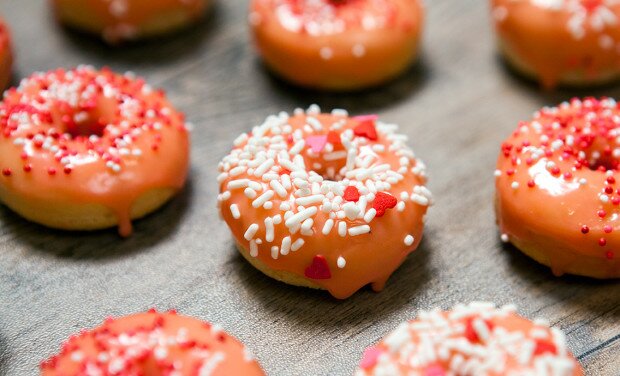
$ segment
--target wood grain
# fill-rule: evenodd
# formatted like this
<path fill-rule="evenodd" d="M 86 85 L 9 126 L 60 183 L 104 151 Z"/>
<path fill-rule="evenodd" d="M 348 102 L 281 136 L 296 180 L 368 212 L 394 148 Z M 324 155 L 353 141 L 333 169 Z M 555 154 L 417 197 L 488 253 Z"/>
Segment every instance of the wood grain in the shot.
<path fill-rule="evenodd" d="M 112 230 L 86 234 L 56 232 L 24 221 L 0 207 L 0 375 L 36 375 L 38 362 L 57 350 L 61 341 L 81 328 L 95 326 L 107 315 L 121 315 L 153 307 L 176 310 L 218 323 L 249 346 L 270 375 L 351 375 L 363 349 L 421 308 L 448 307 L 460 301 L 482 300 L 517 304 L 528 317 L 542 316 L 567 333 L 570 346 L 590 375 L 620 375 L 620 290 L 618 282 L 601 282 L 575 277 L 559 278 L 499 241 L 492 208 L 493 172 L 500 141 L 513 130 L 518 120 L 528 118 L 536 108 L 578 95 L 606 95 L 620 97 L 619 88 L 604 88 L 590 91 L 545 93 L 509 73 L 496 56 L 485 0 L 429 0 L 423 60 L 395 82 L 378 89 L 355 94 L 333 95 L 295 89 L 269 76 L 252 51 L 245 21 L 246 1 L 219 1 L 203 24 L 173 37 L 113 50 L 92 39 L 57 27 L 44 0 L 3 0 L 0 10 L 13 29 L 18 59 L 14 81 L 35 71 L 86 63 L 136 72 L 167 90 L 171 99 L 194 122 L 192 179 L 183 193 L 158 213 L 136 223 L 136 235 L 123 241 Z M 417 154 L 428 164 L 436 205 L 430 209 L 425 238 L 419 250 L 396 272 L 383 292 L 362 291 L 345 301 L 336 301 L 324 293 L 286 286 L 264 277 L 237 255 L 225 224 L 219 221 L 215 208 L 217 161 L 228 152 L 234 137 L 262 120 L 267 114 L 317 102 L 326 109 L 345 107 L 355 113 L 378 112 L 385 120 L 401 124 Z"/>

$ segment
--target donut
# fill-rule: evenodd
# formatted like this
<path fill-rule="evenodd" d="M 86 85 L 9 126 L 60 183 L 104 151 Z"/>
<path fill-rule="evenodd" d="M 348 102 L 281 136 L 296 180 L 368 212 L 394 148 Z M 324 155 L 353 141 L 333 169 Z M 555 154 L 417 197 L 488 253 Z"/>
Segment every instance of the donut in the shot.
<path fill-rule="evenodd" d="M 204 15 L 209 4 L 209 0 L 70 0 L 50 0 L 58 20 L 69 27 L 101 36 L 104 41 L 113 44 L 129 40 L 134 40 L 152 37 L 176 31 L 195 22 Z"/>
<path fill-rule="evenodd" d="M 558 85 L 583 86 L 607 83 L 620 77 L 620 29 L 617 25 L 620 20 L 620 3 L 614 0 L 491 0 L 492 12 L 500 49 L 510 65 L 523 74 L 539 80 L 544 87 L 553 88 Z"/>
<path fill-rule="evenodd" d="M 12 50 L 11 39 L 10 33 L 8 27 L 4 21 L 0 17 L 0 91 L 1 91 L 8 87 L 11 79 L 12 68 L 13 58 Z"/>
<path fill-rule="evenodd" d="M 620 157 L 620 110 L 615 100 L 608 98 L 601 99 L 587 98 L 583 100 L 575 99 L 561 104 L 557 107 L 545 107 L 534 114 L 533 120 L 519 123 L 518 127 L 502 144 L 496 171 L 496 215 L 503 241 L 511 243 L 524 253 L 540 263 L 549 266 L 555 275 L 566 273 L 603 279 L 620 277 L 620 228 L 617 218 L 620 213 L 620 185 L 618 172 Z"/>
<path fill-rule="evenodd" d="M 355 90 L 381 84 L 401 74 L 417 57 L 423 22 L 423 9 L 420 0 L 251 0 L 249 21 L 257 49 L 268 67 L 279 76 L 297 85 L 316 89 L 335 90 Z"/>
<path fill-rule="evenodd" d="M 390 375 L 451 376 L 508 376 L 527 375 L 582 376 L 584 371 L 567 348 L 564 334 L 556 328 L 550 328 L 544 320 L 530 321 L 516 314 L 514 306 L 506 306 L 499 308 L 489 303 L 475 302 L 467 305 L 460 304 L 448 311 L 435 310 L 419 312 L 415 319 L 400 325 L 376 345 L 370 347 L 365 351 L 355 376 Z"/>
<path fill-rule="evenodd" d="M 0 201 L 17 213 L 30 220 L 54 228 L 69 230 L 92 230 L 118 226 L 121 236 L 127 236 L 132 232 L 131 219 L 139 218 L 157 209 L 182 188 L 186 179 L 189 161 L 189 138 L 183 115 L 174 109 L 161 91 L 157 91 L 131 73 L 120 75 L 106 69 L 98 71 L 88 65 L 69 70 L 60 69 L 44 73 L 36 73 L 21 82 L 19 87 L 7 90 L 0 107 Z"/>
<path fill-rule="evenodd" d="M 255 267 L 272 278 L 294 285 L 327 290 L 336 298 L 345 299 L 370 282 L 375 291 L 382 290 L 388 278 L 419 244 L 423 229 L 423 218 L 432 199 L 431 193 L 425 186 L 425 166 L 406 145 L 407 137 L 397 133 L 397 125 L 379 122 L 376 115 L 349 117 L 347 111 L 338 109 L 328 113 L 321 113 L 317 105 L 313 105 L 306 111 L 299 109 L 291 116 L 284 112 L 267 118 L 265 122 L 238 137 L 231 152 L 220 162 L 218 180 L 220 184 L 218 203 L 221 215 L 231 231 L 239 251 Z"/>
<path fill-rule="evenodd" d="M 115 319 L 108 317 L 100 327 L 73 335 L 63 344 L 59 353 L 42 362 L 40 367 L 42 376 L 68 376 L 91 375 L 127 376 L 150 375 L 206 376 L 244 375 L 249 376 L 263 376 L 264 372 L 245 346 L 233 337 L 222 331 L 220 327 L 190 317 L 179 315 L 174 311 L 162 313 L 152 310 L 148 312 L 131 315 Z"/>

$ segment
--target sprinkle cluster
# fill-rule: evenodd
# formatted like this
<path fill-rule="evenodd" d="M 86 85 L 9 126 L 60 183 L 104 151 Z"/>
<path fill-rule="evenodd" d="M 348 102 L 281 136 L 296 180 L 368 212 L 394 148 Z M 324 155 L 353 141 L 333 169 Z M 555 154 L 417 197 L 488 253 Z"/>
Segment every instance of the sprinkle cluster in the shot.
<path fill-rule="evenodd" d="M 509 161 L 506 168 L 495 171 L 495 177 L 506 176 L 513 190 L 524 190 L 543 189 L 552 196 L 557 196 L 593 185 L 598 191 L 592 201 L 599 203 L 592 208 L 590 218 L 573 230 L 587 236 L 594 236 L 592 241 L 600 246 L 602 254 L 609 260 L 615 259 L 615 251 L 607 248 L 608 238 L 613 232 L 612 222 L 620 211 L 620 186 L 617 186 L 618 172 L 620 165 L 620 109 L 616 101 L 610 98 L 597 99 L 587 98 L 583 100 L 575 99 L 561 104 L 557 107 L 546 107 L 535 113 L 533 121 L 520 123 L 512 138 L 502 144 L 500 158 Z M 520 169 L 525 169 L 531 178 L 524 187 L 516 178 Z M 592 228 L 601 228 L 600 233 L 591 231 Z M 609 223 L 600 226 L 600 222 L 608 219 Z M 503 235 L 501 240 L 508 241 L 508 235 Z"/>
<path fill-rule="evenodd" d="M 616 28 L 618 25 L 618 18 L 612 7 L 620 4 L 619 0 L 511 0 L 512 3 L 528 2 L 539 7 L 550 11 L 561 12 L 568 12 L 570 16 L 568 21 L 566 27 L 574 39 L 578 40 L 582 40 L 590 30 L 599 34 L 598 41 L 600 47 L 605 50 L 616 49 L 620 54 L 620 41 L 613 40 L 615 39 L 604 31 L 607 28 Z M 498 22 L 502 22 L 508 15 L 508 11 L 505 6 L 501 5 L 494 8 L 493 13 L 495 18 Z"/>
<path fill-rule="evenodd" d="M 91 331 L 83 331 L 72 337 L 63 345 L 60 353 L 41 363 L 41 370 L 63 372 L 62 364 L 68 359 L 85 375 L 135 376 L 148 374 L 145 369 L 156 369 L 159 374 L 173 376 L 189 375 L 204 376 L 211 375 L 227 357 L 226 353 L 217 349 L 218 344 L 231 340 L 218 326 L 202 322 L 202 333 L 208 333 L 208 337 L 198 337 L 198 333 L 190 333 L 188 329 L 182 326 L 172 333 L 166 326 L 170 315 L 176 315 L 175 311 L 160 314 L 152 310 L 148 312 L 156 317 L 152 325 L 144 325 L 124 331 L 113 328 L 115 319 L 108 318 L 102 326 Z M 244 360 L 248 362 L 254 361 L 249 351 L 244 348 Z M 97 352 L 93 354 L 93 347 Z"/>
<path fill-rule="evenodd" d="M 396 133 L 397 125 L 380 123 L 374 115 L 349 118 L 345 110 L 334 110 L 331 118 L 336 120 L 331 124 L 325 124 L 318 120 L 320 109 L 315 104 L 305 112 L 298 108 L 294 116 L 304 116 L 306 125 L 294 128 L 289 123 L 289 115 L 285 113 L 268 117 L 264 123 L 253 128 L 250 134 L 244 133 L 234 141 L 235 148 L 220 162 L 218 181 L 221 185 L 218 203 L 221 211 L 229 210 L 233 218 L 238 220 L 243 215 L 237 203 L 227 204 L 233 195 L 243 195 L 253 210 L 264 210 L 264 221 L 249 224 L 244 233 L 252 257 L 257 257 L 261 249 L 268 249 L 273 260 L 299 250 L 304 245 L 306 237 L 321 236 L 358 237 L 371 233 L 373 223 L 392 210 L 403 212 L 407 205 L 429 206 L 432 199 L 430 191 L 424 185 L 408 186 L 401 185 L 408 173 L 418 176 L 420 182 L 424 182 L 425 166 L 406 145 L 407 137 Z M 306 272 L 307 277 L 318 279 L 330 278 L 324 260 L 320 254 Z M 402 240 L 407 247 L 413 244 L 414 237 L 405 233 Z M 397 164 L 385 163 L 386 155 L 396 156 Z M 273 244 L 276 233 L 284 235 L 280 244 Z M 339 268 L 345 268 L 346 260 L 341 256 L 337 262 Z M 258 237 L 259 229 L 263 229 L 264 238 Z"/>
<path fill-rule="evenodd" d="M 572 376 L 577 365 L 567 349 L 564 335 L 557 329 L 548 327 L 546 323 L 540 320 L 535 321 L 524 328 L 499 324 L 511 317 L 522 321 L 515 314 L 515 307 L 507 306 L 498 309 L 493 304 L 476 302 L 468 305 L 458 305 L 448 313 L 437 310 L 420 312 L 416 320 L 402 324 L 390 334 L 377 346 L 367 349 L 355 376 L 383 375 L 458 376 L 478 376 L 501 375 L 514 376 L 537 375 Z"/>
<path fill-rule="evenodd" d="M 8 89 L 0 106 L 0 137 L 2 141 L 10 140 L 21 156 L 22 166 L 4 165 L 0 162 L 0 168 L 3 176 L 8 178 L 17 173 L 27 174 L 36 169 L 45 169 L 50 176 L 58 174 L 71 174 L 74 168 L 84 164 L 101 163 L 112 173 L 120 173 L 127 162 L 137 160 L 145 153 L 156 153 L 162 141 L 161 130 L 165 127 L 178 127 L 179 131 L 186 132 L 180 114 L 169 107 L 162 92 L 156 92 L 141 79 L 136 79 L 132 73 L 118 75 L 106 69 L 98 71 L 88 66 L 81 66 L 73 70 L 57 70 L 44 73 L 36 73 L 21 82 L 18 88 Z M 137 144 L 137 140 L 148 140 L 149 150 L 144 150 Z M 38 165 L 30 160 L 35 155 L 47 161 Z"/>

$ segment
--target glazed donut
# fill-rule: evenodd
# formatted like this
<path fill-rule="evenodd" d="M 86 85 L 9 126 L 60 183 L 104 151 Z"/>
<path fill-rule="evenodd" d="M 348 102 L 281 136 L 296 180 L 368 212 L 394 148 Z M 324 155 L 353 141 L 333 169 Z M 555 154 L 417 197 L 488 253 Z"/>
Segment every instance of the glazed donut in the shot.
<path fill-rule="evenodd" d="M 257 48 L 269 68 L 290 82 L 306 87 L 331 90 L 348 90 L 359 89 L 383 83 L 399 75 L 416 59 L 422 30 L 423 10 L 420 0 L 251 0 L 249 20 Z"/>
<path fill-rule="evenodd" d="M 0 91 L 1 91 L 8 87 L 11 79 L 12 69 L 13 57 L 10 33 L 7 26 L 5 22 L 0 18 Z"/>
<path fill-rule="evenodd" d="M 100 327 L 87 331 L 82 331 L 62 345 L 60 353 L 49 358 L 41 363 L 41 375 L 46 376 L 108 375 L 113 376 L 164 375 L 193 376 L 221 376 L 232 375 L 261 376 L 265 374 L 245 346 L 217 326 L 189 317 L 178 315 L 173 311 L 161 313 L 152 310 L 146 313 L 135 314 L 116 319 L 108 318 Z"/>
<path fill-rule="evenodd" d="M 617 173 L 620 159 L 620 109 L 613 99 L 598 99 L 588 98 L 583 100 L 575 99 L 561 104 L 557 107 L 546 107 L 535 113 L 533 121 L 520 123 L 516 131 L 503 143 L 497 163 L 496 178 L 496 213 L 503 240 L 510 242 L 526 254 L 540 263 L 549 266 L 556 275 L 566 273 L 599 278 L 620 278 L 620 227 L 617 220 L 620 209 L 620 186 L 616 182 L 620 177 Z"/>
<path fill-rule="evenodd" d="M 551 328 L 542 320 L 530 321 L 517 315 L 513 306 L 507 306 L 497 309 L 493 304 L 477 302 L 466 305 L 458 305 L 449 311 L 432 310 L 420 312 L 416 319 L 402 324 L 375 346 L 368 348 L 365 352 L 355 376 L 389 375 L 454 376 L 509 376 L 526 375 L 583 376 L 583 370 L 567 348 L 564 334 L 559 329 Z"/>
<path fill-rule="evenodd" d="M 57 19 L 70 27 L 99 35 L 106 41 L 113 44 L 128 40 L 133 40 L 151 37 L 175 31 L 195 22 L 204 15 L 209 4 L 209 0 L 51 0 Z"/>
<path fill-rule="evenodd" d="M 83 66 L 72 70 L 57 70 L 46 73 L 36 73 L 21 82 L 20 87 L 7 90 L 0 107 L 0 201 L 25 218 L 50 227 L 69 230 L 94 230 L 118 225 L 120 234 L 124 236 L 131 234 L 131 219 L 142 217 L 158 208 L 183 186 L 186 179 L 189 161 L 189 138 L 182 114 L 174 110 L 162 92 L 154 90 L 141 79 L 134 78 L 133 74 L 118 75 L 106 69 L 98 71 L 91 67 Z"/>
<path fill-rule="evenodd" d="M 620 76 L 620 29 L 617 25 L 620 20 L 620 3 L 613 0 L 491 0 L 493 16 L 498 37 L 500 49 L 507 60 L 516 70 L 526 75 L 538 79 L 545 88 L 554 88 L 557 84 L 579 86 L 605 83 L 614 80 Z"/>
<path fill-rule="evenodd" d="M 219 164 L 220 193 L 218 199 L 221 215 L 231 230 L 240 252 L 254 266 L 269 276 L 289 284 L 327 290 L 336 298 L 346 298 L 370 282 L 375 291 L 381 290 L 389 277 L 412 251 L 416 249 L 422 237 L 424 215 L 431 200 L 431 194 L 425 186 L 425 167 L 405 144 L 407 137 L 396 133 L 398 126 L 379 122 L 374 115 L 351 117 L 343 110 L 335 110 L 330 114 L 320 113 L 318 106 L 312 105 L 307 112 L 299 109 L 290 117 L 285 113 L 268 117 L 264 123 L 241 135 L 234 142 L 234 148 Z"/>

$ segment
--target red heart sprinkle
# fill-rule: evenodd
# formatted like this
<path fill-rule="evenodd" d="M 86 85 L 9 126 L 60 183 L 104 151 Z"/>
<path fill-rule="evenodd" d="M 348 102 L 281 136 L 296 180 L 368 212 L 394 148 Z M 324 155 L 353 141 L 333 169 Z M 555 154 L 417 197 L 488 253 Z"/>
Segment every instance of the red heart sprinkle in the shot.
<path fill-rule="evenodd" d="M 544 340 L 537 340 L 536 342 L 536 346 L 534 352 L 535 355 L 541 355 L 545 353 L 557 354 L 557 350 L 556 346 L 552 342 Z"/>
<path fill-rule="evenodd" d="M 360 194 L 357 188 L 353 186 L 349 186 L 345 189 L 343 198 L 347 201 L 357 202 L 360 198 Z"/>
<path fill-rule="evenodd" d="M 377 115 L 367 115 L 365 116 L 357 116 L 352 119 L 356 121 L 360 124 L 353 129 L 356 136 L 365 137 L 375 142 L 378 138 L 377 132 L 375 127 L 375 123 L 377 119 Z"/>
<path fill-rule="evenodd" d="M 329 267 L 325 258 L 323 255 L 316 255 L 313 260 L 311 265 L 305 269 L 305 276 L 312 279 L 327 279 L 331 278 L 331 273 Z"/>
<path fill-rule="evenodd" d="M 337 145 L 341 144 L 340 134 L 334 131 L 329 131 L 327 135 L 327 141 L 333 145 Z"/>
<path fill-rule="evenodd" d="M 384 215 L 386 210 L 390 209 L 395 207 L 397 203 L 397 199 L 391 195 L 383 192 L 378 192 L 375 197 L 373 204 L 373 207 L 376 211 L 376 217 L 380 217 Z"/>

